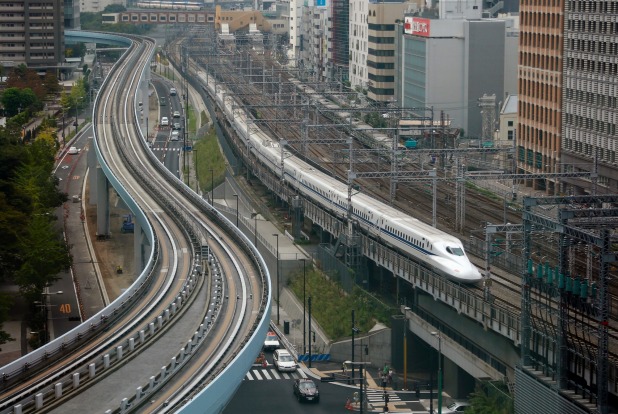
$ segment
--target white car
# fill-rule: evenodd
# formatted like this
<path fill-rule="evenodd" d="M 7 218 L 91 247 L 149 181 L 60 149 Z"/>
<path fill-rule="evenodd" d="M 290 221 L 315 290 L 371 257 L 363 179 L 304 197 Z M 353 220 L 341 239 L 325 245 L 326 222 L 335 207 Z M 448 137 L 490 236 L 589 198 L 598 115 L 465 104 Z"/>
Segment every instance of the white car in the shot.
<path fill-rule="evenodd" d="M 161 120 L 161 126 L 169 126 L 169 119 L 166 117 L 162 117 Z"/>
<path fill-rule="evenodd" d="M 263 349 L 267 351 L 271 350 L 275 350 L 279 348 L 280 346 L 279 340 L 277 335 L 274 331 L 269 331 L 266 336 L 265 343 L 264 341 Z"/>
<path fill-rule="evenodd" d="M 179 111 L 174 111 L 173 114 L 173 118 L 180 118 L 181 115 Z"/>
<path fill-rule="evenodd" d="M 177 130 L 173 130 L 171 133 L 170 140 L 173 141 L 178 141 L 179 139 L 179 131 Z"/>
<path fill-rule="evenodd" d="M 71 146 L 68 151 L 68 154 L 73 155 L 78 154 L 79 152 L 78 148 L 74 146 Z"/>
<path fill-rule="evenodd" d="M 450 404 L 446 407 L 443 407 L 442 412 L 444 414 L 451 414 L 464 413 L 466 409 L 466 408 L 470 407 L 470 403 L 466 402 L 460 402 L 462 401 L 458 402 L 454 402 Z"/>
<path fill-rule="evenodd" d="M 283 349 L 276 349 L 273 354 L 273 362 L 278 371 L 282 372 L 286 371 L 288 372 L 292 372 L 297 370 L 297 366 L 296 362 L 291 354 L 287 350 Z"/>
<path fill-rule="evenodd" d="M 175 96 L 177 94 L 177 90 L 174 88 L 170 88 L 170 94 L 171 96 Z"/>

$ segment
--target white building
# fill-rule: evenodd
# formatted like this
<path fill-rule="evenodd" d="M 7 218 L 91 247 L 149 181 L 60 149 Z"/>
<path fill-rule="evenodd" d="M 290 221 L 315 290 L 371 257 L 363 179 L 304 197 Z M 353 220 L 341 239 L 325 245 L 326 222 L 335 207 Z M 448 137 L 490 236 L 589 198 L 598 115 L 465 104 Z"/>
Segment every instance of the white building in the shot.
<path fill-rule="evenodd" d="M 298 59 L 300 55 L 301 44 L 302 40 L 302 29 L 301 24 L 304 2 L 301 0 L 289 0 L 289 13 L 288 17 L 289 21 L 289 42 L 288 57 L 291 66 L 295 66 L 296 59 Z"/>
<path fill-rule="evenodd" d="M 122 5 L 126 7 L 126 0 L 80 0 L 80 12 L 87 12 L 96 13 L 103 12 L 105 8 L 109 5 L 115 4 Z"/>
<path fill-rule="evenodd" d="M 422 107 L 432 107 L 437 111 L 444 111 L 447 118 L 452 119 L 452 127 L 463 128 L 465 137 L 480 137 L 482 132 L 482 118 L 480 109 L 477 105 L 477 100 L 484 95 L 496 95 L 496 104 L 504 100 L 505 92 L 512 93 L 516 90 L 517 74 L 516 69 L 507 67 L 516 64 L 518 47 L 510 47 L 517 44 L 517 37 L 513 37 L 513 25 L 505 19 L 448 19 L 432 20 L 407 15 L 404 25 L 400 25 L 403 33 L 398 42 L 398 59 L 397 100 L 399 105 L 407 108 Z"/>
<path fill-rule="evenodd" d="M 422 1 L 392 1 L 380 2 L 373 0 L 350 0 L 349 44 L 350 56 L 349 78 L 352 87 L 367 91 L 367 96 L 374 101 L 387 103 L 394 100 L 395 80 L 395 51 L 396 21 L 401 20 L 405 14 L 418 10 Z"/>

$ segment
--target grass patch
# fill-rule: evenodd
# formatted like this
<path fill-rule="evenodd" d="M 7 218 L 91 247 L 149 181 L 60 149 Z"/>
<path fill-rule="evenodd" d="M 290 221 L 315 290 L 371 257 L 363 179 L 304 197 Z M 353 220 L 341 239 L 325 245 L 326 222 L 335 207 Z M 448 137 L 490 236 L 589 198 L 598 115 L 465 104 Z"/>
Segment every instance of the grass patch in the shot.
<path fill-rule="evenodd" d="M 205 125 L 209 122 L 209 118 L 205 111 L 202 111 L 200 114 L 201 120 L 201 124 L 204 125 Z"/>
<path fill-rule="evenodd" d="M 351 336 L 351 311 L 355 309 L 355 323 L 361 332 L 368 332 L 378 321 L 390 326 L 390 316 L 395 312 L 358 287 L 354 288 L 353 294 L 348 294 L 336 283 L 332 281 L 319 271 L 312 269 L 306 269 L 306 297 L 312 296 L 312 315 L 331 339 L 337 340 Z M 303 296 L 303 276 L 302 271 L 292 276 L 290 280 L 290 287 L 301 303 Z"/>
<path fill-rule="evenodd" d="M 191 135 L 191 133 L 195 135 L 197 129 L 196 128 L 197 121 L 195 113 L 195 109 L 190 104 L 187 109 L 188 121 L 188 131 Z"/>
<path fill-rule="evenodd" d="M 225 169 L 225 161 L 221 153 L 214 128 L 211 128 L 206 136 L 195 141 L 193 146 L 197 175 L 200 187 L 204 193 L 211 191 L 213 181 L 215 187 L 222 183 L 224 179 Z"/>

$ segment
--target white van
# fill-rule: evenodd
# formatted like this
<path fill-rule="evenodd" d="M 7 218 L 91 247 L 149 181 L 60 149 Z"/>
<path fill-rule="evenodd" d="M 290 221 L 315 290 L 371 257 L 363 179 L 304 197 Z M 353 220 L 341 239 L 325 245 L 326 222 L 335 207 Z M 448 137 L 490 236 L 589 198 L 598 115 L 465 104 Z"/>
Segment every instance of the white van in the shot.
<path fill-rule="evenodd" d="M 161 120 L 161 126 L 169 126 L 169 119 L 166 117 L 162 117 Z"/>

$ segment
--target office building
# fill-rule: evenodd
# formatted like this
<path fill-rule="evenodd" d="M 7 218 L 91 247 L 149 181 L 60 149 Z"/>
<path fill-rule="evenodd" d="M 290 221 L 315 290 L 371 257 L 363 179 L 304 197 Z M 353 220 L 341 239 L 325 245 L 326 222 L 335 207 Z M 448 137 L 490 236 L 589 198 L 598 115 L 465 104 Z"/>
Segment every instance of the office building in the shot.
<path fill-rule="evenodd" d="M 363 0 L 351 0 L 349 4 L 350 10 L 350 23 L 349 34 L 350 38 L 349 51 L 350 60 L 349 77 L 350 83 L 353 88 L 359 88 L 367 93 L 368 98 L 376 102 L 388 103 L 394 101 L 395 75 L 395 20 L 401 20 L 405 13 L 418 10 L 419 4 L 412 2 L 379 2 Z"/>
<path fill-rule="evenodd" d="M 43 70 L 61 67 L 64 60 L 64 0 L 24 0 L 20 1 L 4 2 L 0 3 L 0 64 L 6 69 L 24 64 L 30 68 Z"/>
<path fill-rule="evenodd" d="M 453 127 L 462 128 L 464 136 L 491 140 L 493 135 L 491 126 L 483 137 L 483 118 L 479 104 L 479 99 L 485 96 L 495 95 L 495 103 L 498 107 L 506 96 L 516 90 L 517 80 L 515 71 L 507 67 L 507 62 L 514 62 L 517 51 L 517 37 L 513 36 L 517 29 L 517 17 L 507 17 L 500 19 L 427 19 L 414 16 L 406 16 L 404 23 L 399 25 L 402 32 L 397 44 L 397 73 L 401 75 L 396 84 L 396 95 L 398 104 L 406 108 L 416 108 L 433 107 L 435 111 L 444 111 L 445 116 Z M 491 123 L 497 125 L 496 118 Z"/>
<path fill-rule="evenodd" d="M 614 194 L 618 193 L 618 137 L 617 133 L 618 113 L 618 88 L 616 81 L 618 74 L 618 29 L 616 21 L 618 14 L 618 1 L 586 2 L 565 0 L 564 9 L 564 44 L 562 92 L 555 97 L 562 98 L 560 108 L 564 111 L 562 115 L 562 132 L 561 149 L 559 162 L 566 171 L 596 171 L 598 175 L 596 183 L 591 179 L 565 179 L 563 185 L 567 193 L 582 194 Z"/>

